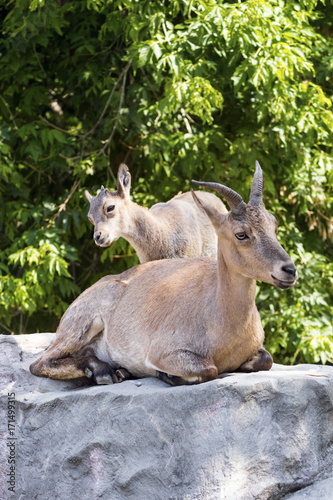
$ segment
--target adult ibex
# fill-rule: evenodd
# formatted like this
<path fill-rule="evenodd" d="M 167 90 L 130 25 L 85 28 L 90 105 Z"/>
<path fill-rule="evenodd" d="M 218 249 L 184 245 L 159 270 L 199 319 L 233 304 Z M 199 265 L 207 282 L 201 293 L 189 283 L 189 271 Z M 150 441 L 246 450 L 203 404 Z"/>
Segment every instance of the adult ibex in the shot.
<path fill-rule="evenodd" d="M 276 239 L 277 221 L 264 207 L 262 197 L 264 181 L 261 168 L 257 162 L 248 205 L 233 189 L 214 183 L 196 183 L 217 190 L 227 201 L 231 210 L 227 215 L 206 203 L 201 193 L 193 196 L 212 222 L 218 237 L 218 259 L 209 258 L 179 259 L 156 261 L 137 266 L 119 275 L 104 277 L 77 298 L 62 317 L 55 342 L 30 368 L 32 374 L 58 379 L 76 378 L 84 376 L 91 377 L 99 384 L 118 382 L 128 373 L 138 377 L 155 376 L 172 385 L 193 384 L 215 379 L 222 372 L 239 370 L 244 371 L 269 370 L 272 364 L 272 356 L 262 347 L 264 333 L 255 303 L 256 279 L 287 289 L 294 285 L 297 275 L 295 265 Z"/>
<path fill-rule="evenodd" d="M 149 210 L 134 203 L 130 198 L 131 176 L 126 164 L 121 164 L 118 171 L 118 184 L 117 191 L 111 192 L 103 188 L 96 197 L 91 196 L 88 191 L 84 192 L 90 204 L 88 219 L 95 225 L 94 236 L 95 243 L 103 248 L 110 245 L 120 237 L 125 238 L 135 250 L 141 263 L 159 259 L 174 258 L 186 258 L 203 256 L 216 257 L 217 251 L 217 239 L 216 234 L 205 213 L 199 209 L 189 192 L 175 197 L 166 203 L 159 203 L 152 206 Z M 220 199 L 211 193 L 202 193 L 203 201 L 223 213 L 228 213 Z"/>

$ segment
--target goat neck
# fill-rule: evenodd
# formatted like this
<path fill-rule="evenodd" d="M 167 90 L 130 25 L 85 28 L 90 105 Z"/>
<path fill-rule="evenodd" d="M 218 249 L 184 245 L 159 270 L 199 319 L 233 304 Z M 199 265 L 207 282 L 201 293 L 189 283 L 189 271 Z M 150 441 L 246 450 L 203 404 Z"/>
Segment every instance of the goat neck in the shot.
<path fill-rule="evenodd" d="M 228 261 L 227 249 L 225 243 L 219 239 L 218 244 L 217 271 L 217 295 L 218 309 L 222 317 L 228 319 L 228 323 L 234 325 L 239 324 L 244 325 L 252 318 L 254 310 L 256 311 L 255 299 L 256 293 L 256 280 L 239 273 Z"/>
<path fill-rule="evenodd" d="M 128 211 L 127 224 L 121 235 L 123 237 L 130 243 L 135 250 L 142 264 L 143 263 L 153 260 L 158 259 L 162 248 L 164 244 L 164 240 L 163 235 L 168 234 L 168 223 L 157 219 L 148 209 L 140 206 L 133 202 L 129 202 L 127 209 Z"/>

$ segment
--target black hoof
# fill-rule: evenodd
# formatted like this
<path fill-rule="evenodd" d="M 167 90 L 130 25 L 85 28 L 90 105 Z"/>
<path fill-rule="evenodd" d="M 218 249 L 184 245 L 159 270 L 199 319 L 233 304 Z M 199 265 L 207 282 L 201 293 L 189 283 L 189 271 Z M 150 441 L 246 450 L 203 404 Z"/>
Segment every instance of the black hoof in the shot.
<path fill-rule="evenodd" d="M 263 371 L 267 371 L 271 368 L 273 363 L 273 359 L 269 352 L 265 348 L 260 348 L 255 356 L 241 365 L 238 370 L 239 371 L 248 373 L 253 372 Z"/>
<path fill-rule="evenodd" d="M 173 376 L 168 374 L 164 372 L 158 372 L 158 375 L 161 380 L 168 384 L 172 386 L 188 385 L 192 385 L 193 383 L 192 381 L 192 383 L 186 380 L 181 377 L 177 376 Z"/>
<path fill-rule="evenodd" d="M 132 379 L 134 378 L 127 370 L 123 368 L 118 368 L 115 373 L 119 380 L 119 382 L 125 381 L 126 380 Z"/>

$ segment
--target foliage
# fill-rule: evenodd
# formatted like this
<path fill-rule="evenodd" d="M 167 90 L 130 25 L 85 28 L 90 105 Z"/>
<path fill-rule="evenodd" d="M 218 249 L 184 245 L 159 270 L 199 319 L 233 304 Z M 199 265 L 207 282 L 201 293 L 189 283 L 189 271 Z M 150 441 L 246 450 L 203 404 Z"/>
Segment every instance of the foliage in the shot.
<path fill-rule="evenodd" d="M 94 245 L 86 215 L 88 207 L 82 192 L 87 188 L 94 194 L 101 184 L 115 190 L 116 170 L 121 161 L 127 162 L 133 174 L 133 200 L 147 206 L 168 199 L 179 191 L 189 189 L 191 178 L 221 182 L 248 196 L 255 160 L 259 160 L 265 172 L 265 204 L 280 220 L 280 239 L 298 266 L 300 278 L 296 288 L 286 292 L 261 284 L 258 290 L 258 303 L 267 335 L 267 345 L 279 362 L 333 362 L 332 301 L 333 270 L 332 265 L 332 136 L 333 124 L 332 101 L 332 5 L 310 0 L 253 0 L 225 3 L 221 0 L 139 0 L 85 0 L 78 2 L 59 0 L 9 0 L 0 6 L 3 21 L 0 45 L 0 210 L 0 319 L 3 330 L 18 333 L 54 329 L 62 312 L 78 293 L 107 273 L 117 273 L 137 263 L 133 249 L 122 239 L 104 251 Z"/>

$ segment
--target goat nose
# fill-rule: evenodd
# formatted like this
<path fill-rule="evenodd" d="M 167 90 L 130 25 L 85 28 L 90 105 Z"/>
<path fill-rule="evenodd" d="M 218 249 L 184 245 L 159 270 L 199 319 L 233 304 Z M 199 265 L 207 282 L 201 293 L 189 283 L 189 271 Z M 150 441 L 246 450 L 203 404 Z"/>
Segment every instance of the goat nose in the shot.
<path fill-rule="evenodd" d="M 293 264 L 289 264 L 289 265 L 284 266 L 283 265 L 282 270 L 290 275 L 294 278 L 296 277 L 296 268 Z"/>
<path fill-rule="evenodd" d="M 97 232 L 96 234 L 95 232 L 94 238 L 96 242 L 98 242 L 101 236 L 101 232 Z"/>

